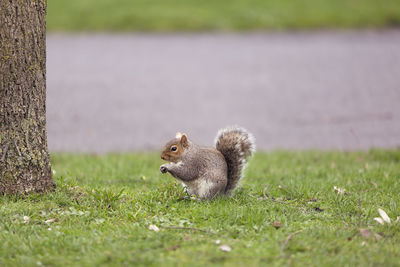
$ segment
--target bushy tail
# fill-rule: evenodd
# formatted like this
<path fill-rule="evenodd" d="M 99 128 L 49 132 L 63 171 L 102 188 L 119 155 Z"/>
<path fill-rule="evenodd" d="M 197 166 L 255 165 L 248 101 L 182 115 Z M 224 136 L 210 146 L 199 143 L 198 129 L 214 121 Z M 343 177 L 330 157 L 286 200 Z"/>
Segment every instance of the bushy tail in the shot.
<path fill-rule="evenodd" d="M 215 142 L 216 149 L 222 153 L 227 163 L 228 169 L 228 181 L 225 193 L 230 194 L 236 187 L 238 183 L 242 176 L 242 174 L 247 162 L 247 160 L 255 151 L 255 140 L 253 136 L 246 130 L 243 128 L 234 126 L 223 129 L 219 131 L 216 137 Z"/>

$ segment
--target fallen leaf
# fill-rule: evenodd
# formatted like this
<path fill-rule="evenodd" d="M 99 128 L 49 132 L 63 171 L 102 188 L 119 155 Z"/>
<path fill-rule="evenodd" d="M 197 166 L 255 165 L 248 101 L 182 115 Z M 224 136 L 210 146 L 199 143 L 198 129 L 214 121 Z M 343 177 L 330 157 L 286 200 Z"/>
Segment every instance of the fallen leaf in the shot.
<path fill-rule="evenodd" d="M 46 223 L 51 223 L 57 220 L 55 219 L 57 218 L 51 218 L 53 219 L 49 219 L 44 222 Z"/>
<path fill-rule="evenodd" d="M 279 229 L 281 226 L 281 222 L 278 221 L 274 221 L 272 225 L 274 226 L 272 227 L 276 227 L 274 228 Z"/>
<path fill-rule="evenodd" d="M 371 238 L 375 238 L 377 240 L 381 239 L 382 237 L 380 234 L 374 233 L 369 229 L 365 228 L 360 228 L 359 230 L 362 236 L 368 239 Z"/>
<path fill-rule="evenodd" d="M 101 224 L 105 222 L 105 219 L 103 218 L 96 218 L 94 221 L 95 224 Z"/>
<path fill-rule="evenodd" d="M 334 191 L 338 194 L 340 194 L 344 195 L 345 193 L 345 189 L 344 188 L 340 188 L 336 186 L 334 186 Z"/>
<path fill-rule="evenodd" d="M 376 189 L 378 186 L 375 182 L 371 181 L 370 182 Z"/>
<path fill-rule="evenodd" d="M 370 238 L 372 235 L 372 234 L 371 230 L 370 230 L 366 228 L 360 228 L 359 230 L 362 236 L 366 238 Z"/>
<path fill-rule="evenodd" d="M 156 232 L 159 232 L 161 230 L 155 225 L 150 225 L 149 228 L 149 230 L 152 230 Z"/>
<path fill-rule="evenodd" d="M 318 207 L 314 207 L 313 209 L 317 212 L 323 212 L 324 210 Z"/>
<path fill-rule="evenodd" d="M 384 221 L 388 223 L 389 225 L 391 222 L 391 221 L 389 217 L 385 211 L 379 208 L 378 211 L 380 215 L 383 220 Z"/>
<path fill-rule="evenodd" d="M 369 170 L 369 164 L 367 162 L 365 165 L 365 169 L 368 170 Z"/>
<path fill-rule="evenodd" d="M 219 249 L 225 252 L 229 252 L 233 249 L 229 246 L 227 245 L 223 245 L 219 246 Z"/>
<path fill-rule="evenodd" d="M 383 218 L 377 217 L 373 219 L 382 225 L 384 225 L 384 221 L 381 219 Z"/>
<path fill-rule="evenodd" d="M 173 251 L 177 250 L 180 246 L 178 245 L 173 246 L 166 249 L 169 251 Z"/>
<path fill-rule="evenodd" d="M 374 237 L 377 239 L 375 240 L 379 240 L 383 237 L 379 234 L 376 234 L 375 232 Z"/>

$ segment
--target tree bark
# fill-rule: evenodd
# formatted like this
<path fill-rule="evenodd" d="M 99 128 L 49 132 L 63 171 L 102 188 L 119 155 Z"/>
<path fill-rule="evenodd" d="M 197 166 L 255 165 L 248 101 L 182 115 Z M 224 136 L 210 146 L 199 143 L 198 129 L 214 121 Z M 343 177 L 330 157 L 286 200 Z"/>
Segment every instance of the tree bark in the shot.
<path fill-rule="evenodd" d="M 32 192 L 44 192 L 54 188 L 47 144 L 46 119 L 46 0 L 0 0 L 0 7 L 0 148 L 0 194 L 26 194 Z"/>

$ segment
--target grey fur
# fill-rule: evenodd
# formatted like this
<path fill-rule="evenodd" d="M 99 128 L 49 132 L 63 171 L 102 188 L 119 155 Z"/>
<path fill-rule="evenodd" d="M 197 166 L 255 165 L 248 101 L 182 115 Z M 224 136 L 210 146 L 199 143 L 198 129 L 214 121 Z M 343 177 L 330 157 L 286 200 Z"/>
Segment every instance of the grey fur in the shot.
<path fill-rule="evenodd" d="M 165 164 L 160 167 L 161 172 L 168 172 L 187 186 L 188 194 L 195 195 L 200 199 L 210 199 L 217 195 L 224 194 L 230 194 L 237 184 L 242 175 L 247 159 L 255 150 L 254 139 L 247 131 L 239 127 L 230 127 L 219 131 L 216 140 L 216 148 L 204 147 L 196 145 L 189 141 L 189 147 L 185 149 L 178 163 L 169 163 Z"/>

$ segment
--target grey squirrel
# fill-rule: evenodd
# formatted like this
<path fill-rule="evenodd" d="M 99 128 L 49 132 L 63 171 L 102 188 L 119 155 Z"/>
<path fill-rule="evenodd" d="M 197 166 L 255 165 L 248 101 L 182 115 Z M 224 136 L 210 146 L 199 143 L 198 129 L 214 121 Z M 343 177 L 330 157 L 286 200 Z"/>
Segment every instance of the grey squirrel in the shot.
<path fill-rule="evenodd" d="M 194 195 L 199 199 L 209 199 L 222 194 L 230 195 L 237 185 L 242 176 L 242 174 L 248 159 L 255 151 L 255 139 L 248 131 L 240 127 L 235 126 L 221 129 L 218 133 L 215 139 L 215 148 L 196 145 L 189 140 L 186 134 L 177 133 L 175 138 L 168 142 L 165 146 L 160 158 L 170 163 L 160 165 L 160 171 L 164 173 L 168 172 L 183 183 L 190 195 Z"/>

